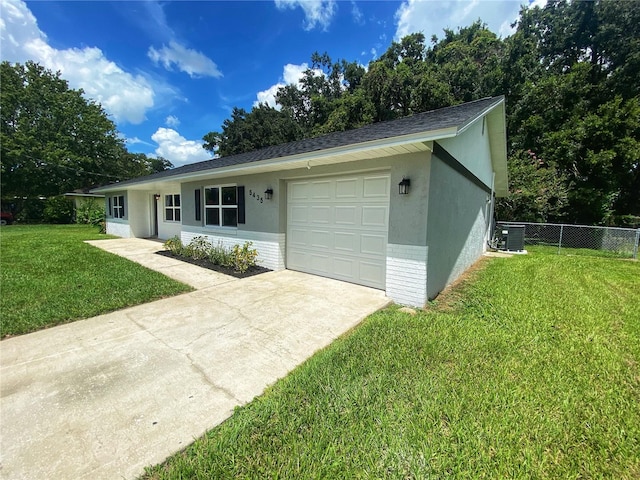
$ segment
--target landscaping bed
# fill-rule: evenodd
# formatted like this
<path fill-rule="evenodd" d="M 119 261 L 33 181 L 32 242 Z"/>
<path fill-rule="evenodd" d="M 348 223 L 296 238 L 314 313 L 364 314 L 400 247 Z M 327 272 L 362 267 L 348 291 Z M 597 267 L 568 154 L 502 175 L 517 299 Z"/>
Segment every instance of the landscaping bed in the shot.
<path fill-rule="evenodd" d="M 165 257 L 173 258 L 194 265 L 238 278 L 245 278 L 272 271 L 267 268 L 255 265 L 250 267 L 244 272 L 237 271 L 230 267 L 215 264 L 206 259 L 195 259 L 175 254 L 168 250 L 162 250 L 155 253 Z"/>

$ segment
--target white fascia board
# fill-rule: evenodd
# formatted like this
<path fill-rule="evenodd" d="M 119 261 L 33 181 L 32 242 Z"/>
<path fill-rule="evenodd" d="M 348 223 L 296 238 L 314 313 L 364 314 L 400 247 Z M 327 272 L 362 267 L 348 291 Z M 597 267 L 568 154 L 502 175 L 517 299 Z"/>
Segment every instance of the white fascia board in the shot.
<path fill-rule="evenodd" d="M 504 110 L 504 99 L 500 99 L 500 100 L 491 105 L 486 108 L 481 112 L 474 118 L 466 124 L 462 126 L 463 127 L 458 130 L 458 134 L 461 134 L 477 122 L 481 120 L 494 109 L 502 104 Z"/>
<path fill-rule="evenodd" d="M 96 194 L 88 193 L 90 194 L 80 193 L 65 193 L 64 196 L 86 197 L 104 197 L 104 195 L 100 194 Z"/>
<path fill-rule="evenodd" d="M 132 183 L 121 184 L 119 183 L 115 183 L 96 188 L 91 190 L 93 192 L 97 192 L 98 194 L 102 194 L 116 191 L 137 190 L 145 190 L 151 187 L 156 188 L 160 188 L 161 183 L 165 189 L 167 184 L 176 183 L 177 188 L 179 188 L 180 182 L 176 182 L 174 181 L 177 177 L 170 176 L 165 178 L 153 179 Z"/>
<path fill-rule="evenodd" d="M 196 180 L 203 177 L 220 176 L 228 176 L 234 174 L 250 174 L 254 170 L 262 169 L 271 167 L 270 170 L 285 170 L 286 165 L 298 162 L 313 162 L 326 158 L 365 152 L 388 147 L 419 143 L 426 143 L 441 139 L 455 137 L 457 133 L 457 126 L 449 128 L 377 140 L 361 143 L 293 155 L 285 157 L 280 157 L 253 162 L 182 174 L 159 179 L 152 179 L 120 186 L 116 184 L 97 188 L 95 192 L 103 192 L 127 189 L 137 189 L 141 186 L 167 182 L 179 182 L 185 180 Z"/>

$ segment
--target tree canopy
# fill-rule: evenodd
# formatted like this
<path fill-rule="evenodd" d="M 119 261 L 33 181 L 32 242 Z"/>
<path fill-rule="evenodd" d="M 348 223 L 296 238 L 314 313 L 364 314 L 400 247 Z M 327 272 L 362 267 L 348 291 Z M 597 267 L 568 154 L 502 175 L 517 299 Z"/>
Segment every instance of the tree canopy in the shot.
<path fill-rule="evenodd" d="M 294 140 L 352 128 L 495 95 L 506 95 L 510 184 L 509 196 L 498 203 L 498 219 L 528 221 L 561 221 L 594 224 L 619 224 L 624 216 L 640 214 L 640 11 L 636 2 L 602 0 L 591 2 L 548 1 L 545 7 L 522 7 L 514 34 L 502 40 L 479 20 L 455 31 L 446 29 L 442 38 L 432 37 L 428 45 L 423 33 L 412 34 L 390 45 L 385 53 L 365 67 L 357 63 L 331 59 L 328 54 L 315 53 L 299 84 L 281 87 L 277 96 L 278 110 L 261 104 L 248 112 L 237 108 L 223 125 L 222 133 L 212 132 L 205 136 L 205 147 L 223 156 Z"/>
<path fill-rule="evenodd" d="M 17 64 L 2 62 L 0 66 L 0 80 L 2 87 L 0 91 L 0 169 L 2 194 L 3 198 L 53 196 L 77 189 L 131 178 L 167 169 L 172 166 L 168 160 L 161 158 L 150 158 L 143 154 L 135 154 L 128 152 L 113 123 L 99 104 L 84 98 L 82 90 L 70 89 L 67 82 L 58 73 L 54 73 L 35 63 Z"/>

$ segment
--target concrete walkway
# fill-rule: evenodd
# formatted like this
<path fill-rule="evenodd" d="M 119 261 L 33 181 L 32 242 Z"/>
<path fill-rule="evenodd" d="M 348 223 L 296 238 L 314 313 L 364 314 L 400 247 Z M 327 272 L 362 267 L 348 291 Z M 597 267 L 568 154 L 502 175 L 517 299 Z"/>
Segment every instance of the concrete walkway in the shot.
<path fill-rule="evenodd" d="M 182 295 L 10 339 L 0 342 L 1 442 L 1 478 L 93 479 L 136 478 L 148 464 L 157 464 L 230 416 L 236 406 L 246 403 L 317 351 L 389 302 L 382 291 L 291 271 L 272 272 L 240 280 L 189 266 L 192 276 L 210 278 L 208 286 L 193 278 L 186 278 L 200 290 Z M 129 245 L 127 256 L 164 272 L 184 276 L 184 271 L 149 251 L 155 242 L 122 240 L 103 241 L 112 248 Z"/>
<path fill-rule="evenodd" d="M 162 242 L 155 240 L 131 238 L 127 239 L 120 239 L 87 241 L 85 242 L 109 252 L 126 258 L 181 282 L 191 286 L 196 289 L 206 288 L 232 281 L 238 281 L 235 277 L 226 275 L 171 258 L 155 254 L 158 250 L 164 250 Z"/>

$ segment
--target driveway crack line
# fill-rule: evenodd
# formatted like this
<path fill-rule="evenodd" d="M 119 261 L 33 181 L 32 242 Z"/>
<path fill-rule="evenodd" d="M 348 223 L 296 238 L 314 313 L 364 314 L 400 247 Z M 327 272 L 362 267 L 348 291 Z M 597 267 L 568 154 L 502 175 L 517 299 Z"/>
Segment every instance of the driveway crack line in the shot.
<path fill-rule="evenodd" d="M 242 405 L 244 402 L 236 397 L 231 391 L 219 385 L 206 374 L 206 373 L 189 354 L 182 349 L 174 347 L 169 344 L 164 340 L 141 324 L 134 318 L 127 314 L 127 318 L 141 329 L 172 351 L 184 356 L 189 360 L 191 368 L 200 375 L 203 380 L 209 385 L 215 389 L 221 392 L 230 399 Z"/>

